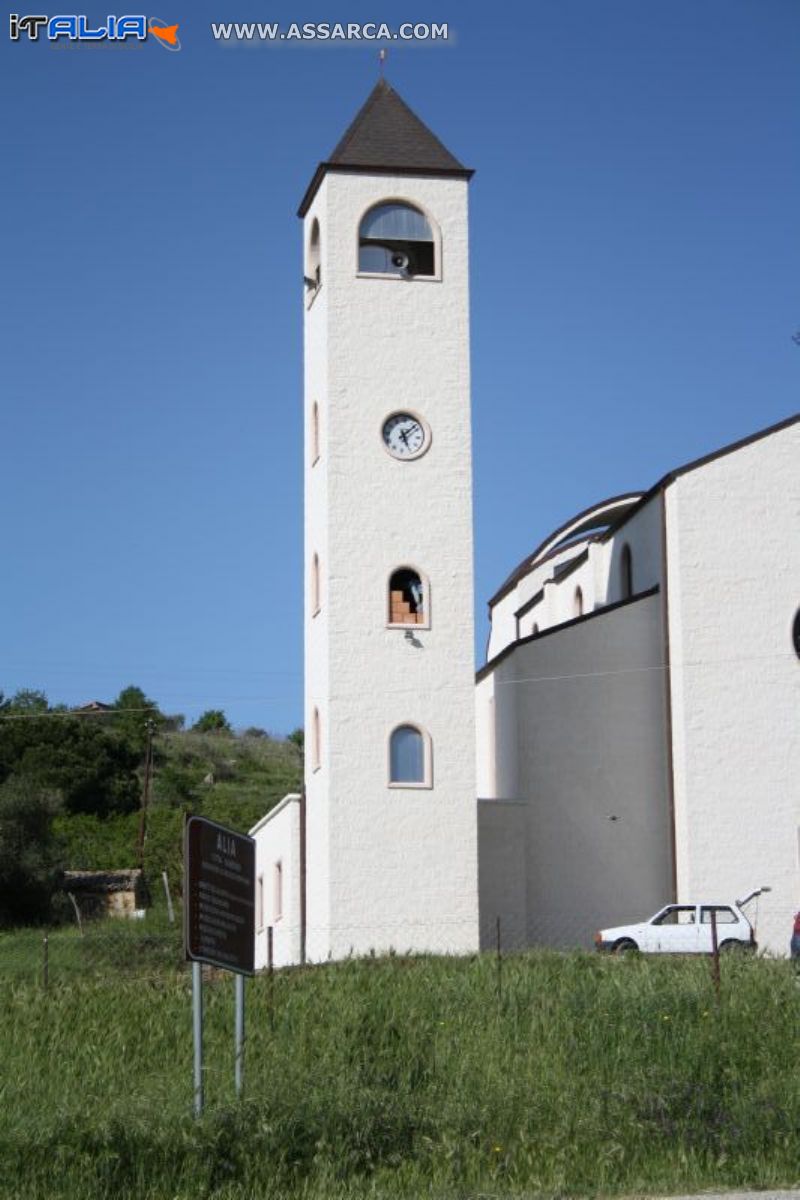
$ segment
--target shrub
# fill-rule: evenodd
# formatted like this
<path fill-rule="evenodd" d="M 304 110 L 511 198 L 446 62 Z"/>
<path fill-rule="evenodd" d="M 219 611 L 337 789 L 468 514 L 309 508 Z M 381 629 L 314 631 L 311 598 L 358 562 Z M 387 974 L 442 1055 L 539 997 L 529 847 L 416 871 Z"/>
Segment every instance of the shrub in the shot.
<path fill-rule="evenodd" d="M 3 722 L 0 726 L 0 781 L 16 775 L 34 781 L 40 790 L 58 794 L 68 812 L 104 815 L 132 811 L 139 802 L 139 787 L 136 772 L 140 759 L 139 753 L 113 732 L 90 719 L 63 716 L 44 715 L 24 720 Z"/>
<path fill-rule="evenodd" d="M 34 781 L 18 777 L 6 781 L 0 788 L 0 924 L 7 925 L 45 920 L 49 913 L 52 896 L 59 884 L 62 876 L 58 847 L 53 835 L 52 823 L 57 804 L 53 796 L 40 789 Z"/>
<path fill-rule="evenodd" d="M 231 727 L 223 711 L 221 710 L 207 710 L 198 719 L 192 727 L 194 731 L 205 733 L 228 734 L 232 733 Z"/>

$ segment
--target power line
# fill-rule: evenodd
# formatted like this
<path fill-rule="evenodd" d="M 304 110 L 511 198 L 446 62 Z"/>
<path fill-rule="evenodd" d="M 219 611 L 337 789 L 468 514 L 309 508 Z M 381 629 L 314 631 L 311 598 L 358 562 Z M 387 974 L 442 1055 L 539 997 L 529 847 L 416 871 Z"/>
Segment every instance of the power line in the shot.
<path fill-rule="evenodd" d="M 107 663 L 92 663 L 85 660 L 77 661 L 52 660 L 43 664 L 23 661 L 3 659 L 3 669 L 8 670 L 37 672 L 88 671 L 119 675 L 159 675 L 165 671 L 163 665 L 150 665 L 139 663 L 135 665 Z M 285 677 L 300 678 L 302 672 L 296 669 L 276 670 L 258 670 L 233 667 L 191 666 L 182 666 L 181 673 L 188 675 L 245 675 L 253 678 Z"/>
<path fill-rule="evenodd" d="M 709 669 L 719 666 L 729 666 L 736 663 L 787 660 L 791 660 L 793 656 L 789 653 L 784 654 L 756 656 L 738 656 L 724 659 L 700 660 L 602 670 L 604 671 L 579 672 L 557 675 L 546 675 L 513 679 L 499 679 L 495 681 L 498 685 L 509 686 L 531 683 L 550 682 L 607 677 L 654 672 L 662 673 L 688 669 Z"/>
<path fill-rule="evenodd" d="M 733 664 L 786 661 L 793 660 L 791 652 L 770 655 L 743 655 L 707 660 L 690 660 L 668 664 L 652 664 L 592 671 L 532 676 L 513 679 L 495 679 L 496 685 L 506 687 L 541 683 L 599 679 L 656 672 L 661 674 L 683 670 L 708 670 Z M 284 693 L 243 695 L 215 694 L 212 699 L 183 695 L 168 695 L 166 699 L 171 703 L 189 703 L 195 705 L 215 705 L 237 703 L 296 702 L 296 693 Z M 100 711 L 73 709 L 29 713 L 0 715 L 0 721 L 31 720 L 47 717 L 82 717 L 99 719 L 121 713 L 157 714 L 169 717 L 173 714 L 161 714 L 158 708 L 112 708 Z M 463 690 L 461 685 L 452 685 L 429 689 L 415 687 L 384 689 L 382 693 L 385 697 L 408 696 L 419 696 L 434 692 L 439 695 L 448 691 Z M 309 699 L 323 699 L 310 694 Z"/>
<path fill-rule="evenodd" d="M 145 708 L 110 708 L 102 710 L 82 710 L 78 709 L 50 710 L 18 714 L 0 714 L 1 721 L 37 720 L 45 718 L 84 718 L 101 719 L 111 717 L 121 713 L 146 713 L 152 716 L 164 716 L 168 720 L 171 714 L 163 714 L 153 706 Z"/>

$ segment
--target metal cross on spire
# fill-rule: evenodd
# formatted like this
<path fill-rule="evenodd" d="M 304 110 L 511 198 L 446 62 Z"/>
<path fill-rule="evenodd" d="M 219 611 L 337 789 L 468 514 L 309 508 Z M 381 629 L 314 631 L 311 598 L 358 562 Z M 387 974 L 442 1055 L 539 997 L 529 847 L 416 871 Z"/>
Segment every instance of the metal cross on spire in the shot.
<path fill-rule="evenodd" d="M 384 47 L 379 50 L 378 58 L 379 64 L 379 73 L 381 78 L 383 78 L 384 70 L 384 66 L 388 53 L 388 49 Z"/>

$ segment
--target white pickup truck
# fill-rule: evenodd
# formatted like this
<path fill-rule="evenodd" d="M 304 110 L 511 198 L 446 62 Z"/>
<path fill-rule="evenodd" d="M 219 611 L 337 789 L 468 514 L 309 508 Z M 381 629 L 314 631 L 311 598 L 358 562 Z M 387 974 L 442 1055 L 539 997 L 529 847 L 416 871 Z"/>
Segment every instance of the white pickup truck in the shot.
<path fill-rule="evenodd" d="M 645 922 L 601 930 L 593 936 L 597 950 L 619 953 L 634 951 L 656 953 L 710 954 L 712 950 L 712 913 L 716 916 L 717 940 L 720 952 L 739 951 L 755 951 L 757 947 L 754 930 L 744 912 L 744 907 L 763 892 L 769 891 L 769 887 L 761 887 L 732 904 L 718 903 L 687 903 L 667 905 Z"/>

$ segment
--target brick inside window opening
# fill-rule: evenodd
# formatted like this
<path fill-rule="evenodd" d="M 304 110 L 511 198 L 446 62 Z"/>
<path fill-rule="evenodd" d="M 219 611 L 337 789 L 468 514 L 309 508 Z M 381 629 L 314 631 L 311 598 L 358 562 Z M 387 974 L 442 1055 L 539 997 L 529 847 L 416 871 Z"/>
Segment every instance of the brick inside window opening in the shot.
<path fill-rule="evenodd" d="M 425 623 L 424 599 L 424 588 L 419 575 L 410 569 L 402 568 L 393 573 L 389 587 L 389 623 L 395 625 L 421 625 Z"/>

